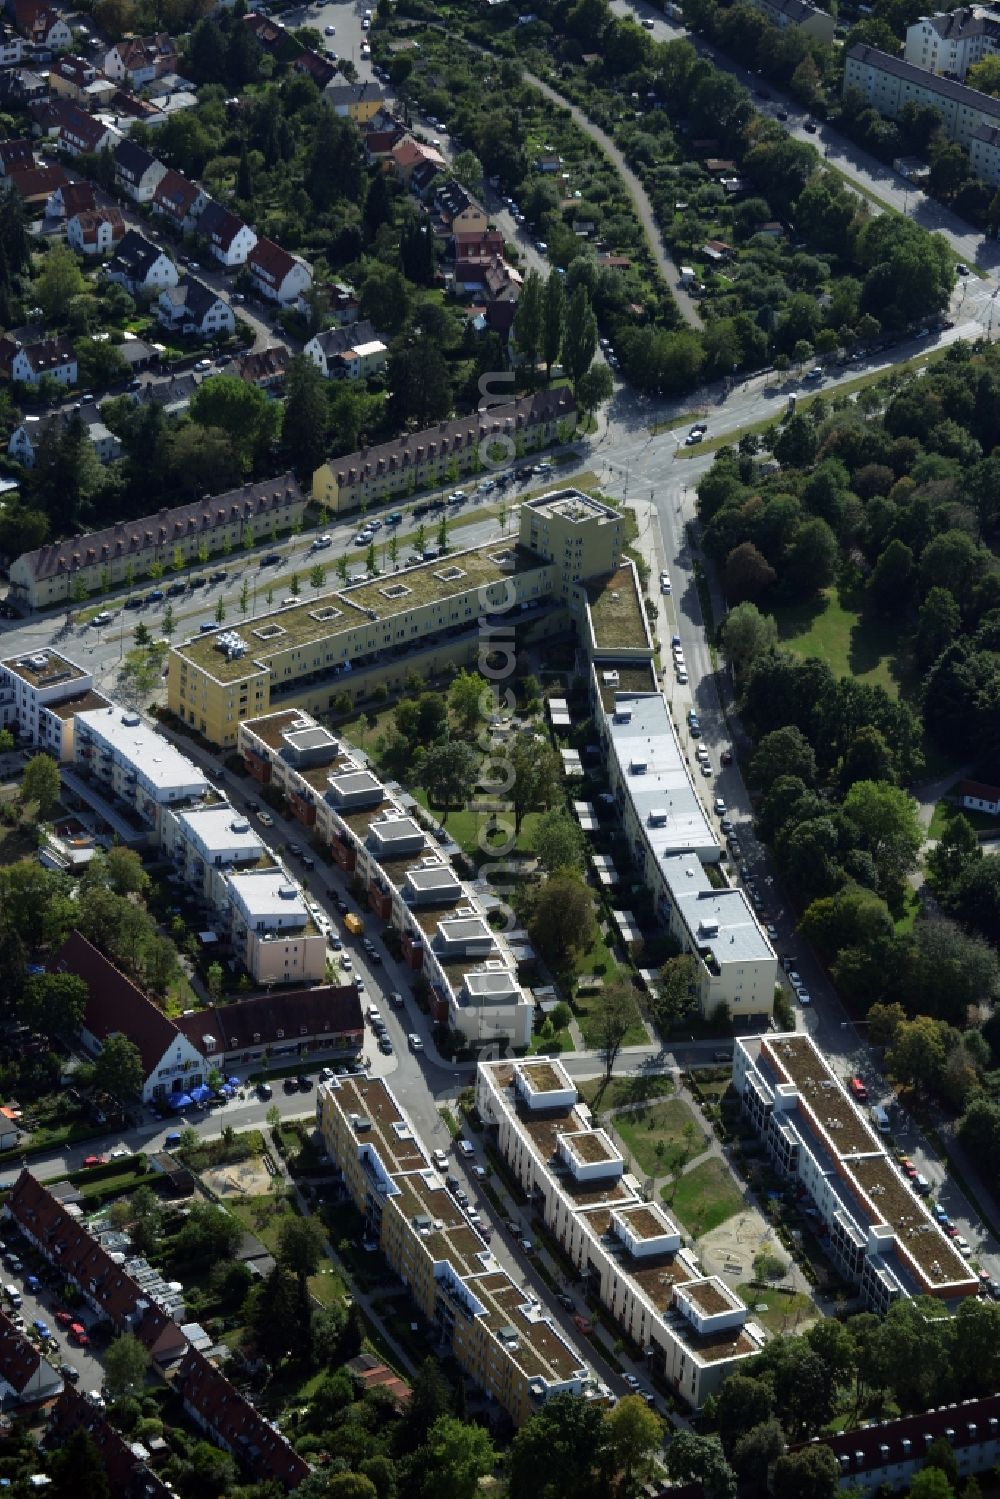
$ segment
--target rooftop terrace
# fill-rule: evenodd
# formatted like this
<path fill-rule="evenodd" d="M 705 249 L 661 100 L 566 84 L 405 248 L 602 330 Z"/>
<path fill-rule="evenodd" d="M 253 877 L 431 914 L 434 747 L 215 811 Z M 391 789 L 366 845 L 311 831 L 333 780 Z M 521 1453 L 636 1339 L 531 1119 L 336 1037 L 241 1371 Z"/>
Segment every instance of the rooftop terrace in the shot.
<path fill-rule="evenodd" d="M 581 1360 L 544 1317 L 536 1320 L 526 1313 L 526 1295 L 501 1271 L 476 1277 L 470 1283 L 470 1288 L 486 1308 L 485 1322 L 495 1336 L 507 1328 L 513 1328 L 517 1335 L 518 1345 L 516 1350 L 509 1350 L 514 1361 L 530 1376 L 540 1376 L 553 1383 L 568 1380 L 581 1373 L 584 1367 Z"/>
<path fill-rule="evenodd" d="M 801 1102 L 811 1115 L 835 1154 L 841 1157 L 872 1151 L 879 1151 L 881 1146 L 822 1059 L 805 1036 L 785 1036 L 775 1041 L 765 1039 L 762 1043 L 762 1054 L 771 1060 L 778 1072 L 798 1088 Z"/>
<path fill-rule="evenodd" d="M 614 712 L 616 694 L 658 693 L 658 687 L 651 662 L 625 663 L 604 660 L 594 668 L 603 707 L 608 714 Z M 608 673 L 614 673 L 616 678 L 612 683 L 605 680 Z"/>
<path fill-rule="evenodd" d="M 278 750 L 282 748 L 284 743 L 283 735 L 289 729 L 303 721 L 303 715 L 299 710 L 289 709 L 245 721 L 241 727 L 252 732 L 270 749 Z"/>
<path fill-rule="evenodd" d="M 45 688 L 64 682 L 69 683 L 89 675 L 84 669 L 55 651 L 46 649 L 8 659 L 2 663 L 12 674 L 18 676 L 34 688 Z"/>
<path fill-rule="evenodd" d="M 873 1210 L 873 1221 L 886 1223 L 893 1229 L 900 1249 L 916 1263 L 924 1279 L 933 1285 L 967 1282 L 975 1278 L 973 1272 L 938 1226 L 887 1156 L 879 1154 L 854 1158 L 846 1167 Z"/>
<path fill-rule="evenodd" d="M 623 562 L 612 574 L 586 586 L 595 644 L 601 650 L 628 649 L 641 649 L 649 646 L 647 626 L 635 570 L 631 562 Z"/>
<path fill-rule="evenodd" d="M 394 1175 L 417 1170 L 427 1164 L 418 1141 L 409 1132 L 401 1137 L 396 1126 L 409 1128 L 388 1090 L 380 1080 L 369 1080 L 365 1077 L 352 1075 L 338 1079 L 338 1086 L 333 1089 L 333 1096 L 345 1116 L 356 1114 L 369 1120 L 372 1128 L 357 1136 L 359 1142 L 370 1143 L 377 1151 L 387 1170 Z"/>
<path fill-rule="evenodd" d="M 247 654 L 230 659 L 216 646 L 220 631 L 205 632 L 180 644 L 176 654 L 223 682 L 240 679 L 254 672 L 256 663 L 269 663 L 275 656 L 312 643 L 334 639 L 348 631 L 374 623 L 368 611 L 385 620 L 411 608 L 445 600 L 519 574 L 549 566 L 533 552 L 515 543 L 499 542 L 424 563 L 375 579 L 323 594 L 246 619 L 234 631 L 246 642 Z"/>

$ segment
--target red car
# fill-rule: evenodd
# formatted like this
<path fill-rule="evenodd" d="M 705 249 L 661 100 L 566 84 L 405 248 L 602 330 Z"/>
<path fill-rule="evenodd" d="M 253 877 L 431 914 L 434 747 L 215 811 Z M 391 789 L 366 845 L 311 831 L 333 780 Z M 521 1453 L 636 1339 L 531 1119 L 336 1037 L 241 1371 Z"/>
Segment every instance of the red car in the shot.
<path fill-rule="evenodd" d="M 107 1164 L 107 1157 L 103 1155 L 91 1155 L 86 1157 L 83 1163 L 85 1168 L 94 1168 Z"/>
<path fill-rule="evenodd" d="M 86 1329 L 82 1324 L 74 1322 L 70 1328 L 70 1337 L 74 1343 L 81 1347 L 85 1347 L 89 1346 L 89 1338 Z"/>
<path fill-rule="evenodd" d="M 917 1170 L 910 1159 L 903 1156 L 899 1163 L 906 1177 L 911 1180 L 915 1179 L 917 1174 Z"/>
<path fill-rule="evenodd" d="M 73 1316 L 69 1311 L 63 1310 L 55 1312 L 55 1319 L 60 1326 L 69 1327 L 73 1322 Z"/>

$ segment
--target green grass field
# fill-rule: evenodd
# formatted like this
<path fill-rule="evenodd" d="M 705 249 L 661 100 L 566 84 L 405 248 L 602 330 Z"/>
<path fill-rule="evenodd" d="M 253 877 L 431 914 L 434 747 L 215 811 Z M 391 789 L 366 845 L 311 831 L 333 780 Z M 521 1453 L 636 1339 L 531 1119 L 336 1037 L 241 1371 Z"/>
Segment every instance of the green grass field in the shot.
<path fill-rule="evenodd" d="M 644 1175 L 657 1178 L 676 1171 L 704 1147 L 704 1135 L 690 1107 L 682 1099 L 670 1099 L 639 1110 L 619 1113 L 613 1121 L 615 1130 L 621 1137 Z"/>
<path fill-rule="evenodd" d="M 862 614 L 858 601 L 839 595 L 836 589 L 829 589 L 808 603 L 773 610 L 782 644 L 801 656 L 814 656 L 826 662 L 838 678 L 848 676 L 880 685 L 895 697 L 905 683 L 906 666 L 900 655 L 901 643 L 899 628 L 891 621 L 882 621 Z"/>
<path fill-rule="evenodd" d="M 674 1089 L 673 1079 L 665 1074 L 613 1079 L 605 1088 L 603 1078 L 593 1078 L 580 1083 L 579 1090 L 585 1102 L 592 1107 L 596 1105 L 602 1115 L 625 1105 L 648 1101 L 670 1095 Z"/>
<path fill-rule="evenodd" d="M 738 1294 L 750 1309 L 753 1319 L 774 1336 L 790 1336 L 817 1319 L 817 1309 L 809 1297 L 799 1292 L 788 1292 L 742 1283 L 736 1289 Z"/>
<path fill-rule="evenodd" d="M 662 1189 L 661 1195 L 668 1209 L 694 1238 L 698 1238 L 710 1232 L 743 1208 L 743 1198 L 724 1164 L 715 1156 L 703 1162 Z"/>

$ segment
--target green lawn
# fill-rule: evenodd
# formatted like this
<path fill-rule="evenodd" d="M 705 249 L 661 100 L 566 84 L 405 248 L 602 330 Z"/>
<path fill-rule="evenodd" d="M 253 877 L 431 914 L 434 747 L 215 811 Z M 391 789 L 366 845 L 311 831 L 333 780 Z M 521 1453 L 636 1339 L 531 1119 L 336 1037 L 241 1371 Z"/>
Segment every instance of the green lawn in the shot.
<path fill-rule="evenodd" d="M 792 1336 L 801 1328 L 818 1318 L 817 1309 L 809 1297 L 802 1293 L 781 1291 L 773 1288 L 765 1289 L 758 1285 L 742 1284 L 735 1288 L 738 1294 L 749 1308 L 752 1318 L 774 1336 Z M 766 1311 L 758 1310 L 765 1305 Z"/>
<path fill-rule="evenodd" d="M 276 1252 L 283 1224 L 297 1216 L 292 1208 L 285 1203 L 276 1206 L 270 1197 L 262 1196 L 246 1200 L 227 1202 L 226 1206 L 246 1227 L 261 1240 L 272 1254 Z M 317 1273 L 309 1277 L 308 1286 L 310 1293 L 324 1306 L 342 1303 L 346 1293 L 346 1287 L 341 1277 L 328 1260 L 323 1259 Z"/>
<path fill-rule="evenodd" d="M 619 1113 L 613 1121 L 615 1129 L 625 1143 L 643 1174 L 650 1177 L 660 1177 L 678 1170 L 704 1147 L 704 1136 L 690 1107 L 682 1099 L 669 1099 L 645 1108 Z"/>
<path fill-rule="evenodd" d="M 782 643 L 797 654 L 817 657 L 827 663 L 837 677 L 853 677 L 883 686 L 892 695 L 897 695 L 905 675 L 905 662 L 900 659 L 900 631 L 895 623 L 861 615 L 860 600 L 840 595 L 836 589 L 829 589 L 813 600 L 803 604 L 773 610 Z"/>
<path fill-rule="evenodd" d="M 698 1238 L 710 1232 L 743 1208 L 743 1198 L 725 1165 L 716 1157 L 711 1157 L 663 1188 L 661 1194 L 669 1212 L 676 1217 L 693 1237 Z"/>
<path fill-rule="evenodd" d="M 948 818 L 953 813 L 959 810 L 977 831 L 1000 831 L 1000 819 L 993 817 L 988 814 L 971 810 L 965 810 L 950 803 L 947 798 L 953 794 L 959 782 L 957 780 L 946 792 L 945 797 L 936 804 L 927 833 L 928 839 L 938 839 L 943 835 Z"/>
<path fill-rule="evenodd" d="M 586 1103 L 592 1107 L 596 1106 L 602 1115 L 623 1106 L 669 1095 L 673 1092 L 674 1085 L 671 1077 L 663 1074 L 614 1079 L 605 1087 L 603 1078 L 595 1078 L 582 1082 L 579 1090 Z"/>
<path fill-rule="evenodd" d="M 916 891 L 912 889 L 907 889 L 904 914 L 895 921 L 895 930 L 897 935 L 902 936 L 907 935 L 912 929 L 920 908 L 920 901 Z"/>

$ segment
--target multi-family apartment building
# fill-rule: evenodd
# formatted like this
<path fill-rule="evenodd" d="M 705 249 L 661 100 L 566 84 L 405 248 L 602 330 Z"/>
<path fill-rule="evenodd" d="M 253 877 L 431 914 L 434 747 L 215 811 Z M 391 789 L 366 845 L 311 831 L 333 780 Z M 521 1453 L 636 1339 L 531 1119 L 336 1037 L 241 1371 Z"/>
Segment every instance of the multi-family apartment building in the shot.
<path fill-rule="evenodd" d="M 718 1277 L 706 1275 L 662 1205 L 644 1200 L 637 1182 L 626 1172 L 623 1156 L 607 1132 L 597 1127 L 564 1066 L 558 1059 L 536 1058 L 518 1062 L 481 1062 L 477 1071 L 476 1104 L 488 1136 L 564 1253 L 585 1277 L 589 1293 L 597 1297 L 626 1336 L 643 1350 L 653 1369 L 688 1404 L 698 1409 L 723 1381 L 759 1352 L 765 1339 L 738 1296 Z"/>
<path fill-rule="evenodd" d="M 806 0 L 752 0 L 755 7 L 763 13 L 772 24 L 781 30 L 795 28 L 824 43 L 832 43 L 835 35 L 835 23 L 833 15 L 810 3 Z"/>
<path fill-rule="evenodd" d="M 129 521 L 121 521 L 100 531 L 52 543 L 17 557 L 10 568 L 11 597 L 34 608 L 69 599 L 77 578 L 89 592 L 139 580 L 155 565 L 169 567 L 194 560 L 206 549 L 210 555 L 227 546 L 235 549 L 279 531 L 285 531 L 301 520 L 306 501 L 293 474 L 246 484 L 239 488 Z"/>
<path fill-rule="evenodd" d="M 952 1306 L 979 1291 L 978 1277 L 948 1238 L 853 1101 L 810 1037 L 802 1033 L 736 1037 L 732 1080 L 745 1115 L 760 1136 L 777 1170 L 803 1190 L 829 1234 L 828 1251 L 846 1279 L 858 1286 L 861 1295 L 873 1310 L 883 1314 L 894 1300 L 925 1295 Z"/>
<path fill-rule="evenodd" d="M 573 588 L 581 578 L 611 572 L 617 564 L 622 539 L 620 514 L 573 491 L 564 492 L 521 508 L 520 537 L 491 543 L 418 564 L 305 601 L 290 603 L 232 629 L 204 633 L 171 651 L 168 666 L 168 701 L 172 712 L 218 745 L 234 745 L 241 720 L 263 716 L 272 708 L 297 706 L 315 714 L 329 711 L 340 698 L 358 702 L 380 683 L 397 690 L 414 667 L 428 675 L 478 659 L 482 630 L 491 620 L 523 641 L 568 625 Z"/>
<path fill-rule="evenodd" d="M 72 761 L 75 717 L 80 712 L 111 707 L 109 701 L 93 689 L 93 674 L 57 652 L 47 648 L 33 653 L 0 661 L 0 725 L 64 762 Z"/>
<path fill-rule="evenodd" d="M 362 902 L 399 933 L 402 959 L 411 972 L 426 982 L 431 1014 L 476 1045 L 502 1041 L 521 1047 L 531 1042 L 534 1002 L 519 980 L 517 957 L 504 937 L 491 929 L 481 897 L 459 878 L 446 856 L 409 809 L 328 729 L 294 708 L 240 724 L 238 746 L 249 774 L 261 784 L 284 792 L 289 815 L 299 821 L 317 846 L 330 853 L 339 867 L 363 886 Z"/>
<path fill-rule="evenodd" d="M 233 1067 L 300 1059 L 314 1052 L 355 1057 L 361 1050 L 365 1033 L 360 998 L 354 984 L 285 988 L 169 1017 L 134 983 L 78 932 L 72 932 L 52 962 L 52 971 L 74 974 L 83 980 L 87 993 L 80 1038 L 87 1051 L 96 1056 L 110 1037 L 126 1033 L 138 1048 L 144 1077 L 139 1092 L 144 1102 L 161 1101 L 200 1087 L 214 1070 L 226 1075 Z"/>
<path fill-rule="evenodd" d="M 233 951 L 259 984 L 319 982 L 324 976 L 326 965 L 326 937 L 314 923 L 301 888 L 280 865 L 230 872 L 226 879 Z"/>
<path fill-rule="evenodd" d="M 159 841 L 164 811 L 171 806 L 199 802 L 210 792 L 210 784 L 203 772 L 135 712 L 115 705 L 77 713 L 73 741 L 74 785 L 84 784 L 92 790 L 99 803 L 116 803 L 125 809 L 133 840 L 137 833 L 141 841 Z"/>
<path fill-rule="evenodd" d="M 959 1478 L 964 1480 L 976 1474 L 994 1472 L 1000 1459 L 1000 1394 L 993 1394 L 890 1419 L 868 1422 L 863 1426 L 812 1439 L 828 1447 L 838 1464 L 840 1493 L 862 1499 L 872 1499 L 889 1491 L 902 1492 L 927 1465 L 931 1447 L 944 1443 L 951 1450 Z M 799 1443 L 789 1449 L 795 1453 L 812 1444 Z"/>
<path fill-rule="evenodd" d="M 317 1090 L 317 1121 L 325 1146 L 342 1175 L 346 1192 L 364 1218 L 366 1243 L 382 1251 L 393 1270 L 399 1275 L 431 1330 L 429 1350 L 445 1352 L 520 1425 L 556 1393 L 597 1393 L 585 1362 L 536 1300 L 519 1287 L 493 1256 L 482 1228 L 474 1226 L 449 1192 L 385 1080 L 356 1075 L 337 1078 Z"/>
<path fill-rule="evenodd" d="M 923 16 L 907 27 L 903 57 L 908 63 L 936 74 L 945 74 L 963 83 L 970 66 L 1000 51 L 1000 14 L 979 6 L 967 6 L 952 11 Z"/>
<path fill-rule="evenodd" d="M 765 1020 L 772 1014 L 778 960 L 743 888 L 710 879 L 705 866 L 720 864 L 721 847 L 693 782 L 691 770 L 680 744 L 665 700 L 646 668 L 593 664 L 595 712 L 611 790 L 632 858 L 654 900 L 657 917 L 695 961 L 697 997 L 703 1015 L 709 1016 L 723 1004 L 734 1018 Z"/>
<path fill-rule="evenodd" d="M 450 475 L 490 469 L 491 464 L 504 465 L 516 457 L 571 437 L 576 421 L 576 403 L 571 393 L 563 386 L 499 405 L 326 462 L 313 474 L 312 497 L 335 511 L 347 511 L 400 494 L 405 495 L 450 480 Z"/>
<path fill-rule="evenodd" d="M 947 137 L 968 150 L 974 170 L 995 186 L 998 182 L 996 152 L 977 146 L 977 142 L 988 142 L 1000 125 L 1000 100 L 972 89 L 950 77 L 935 74 L 903 58 L 898 58 L 858 43 L 846 54 L 843 90 L 859 92 L 866 102 L 888 118 L 896 119 L 907 104 L 936 109 L 941 118 L 941 127 Z"/>

